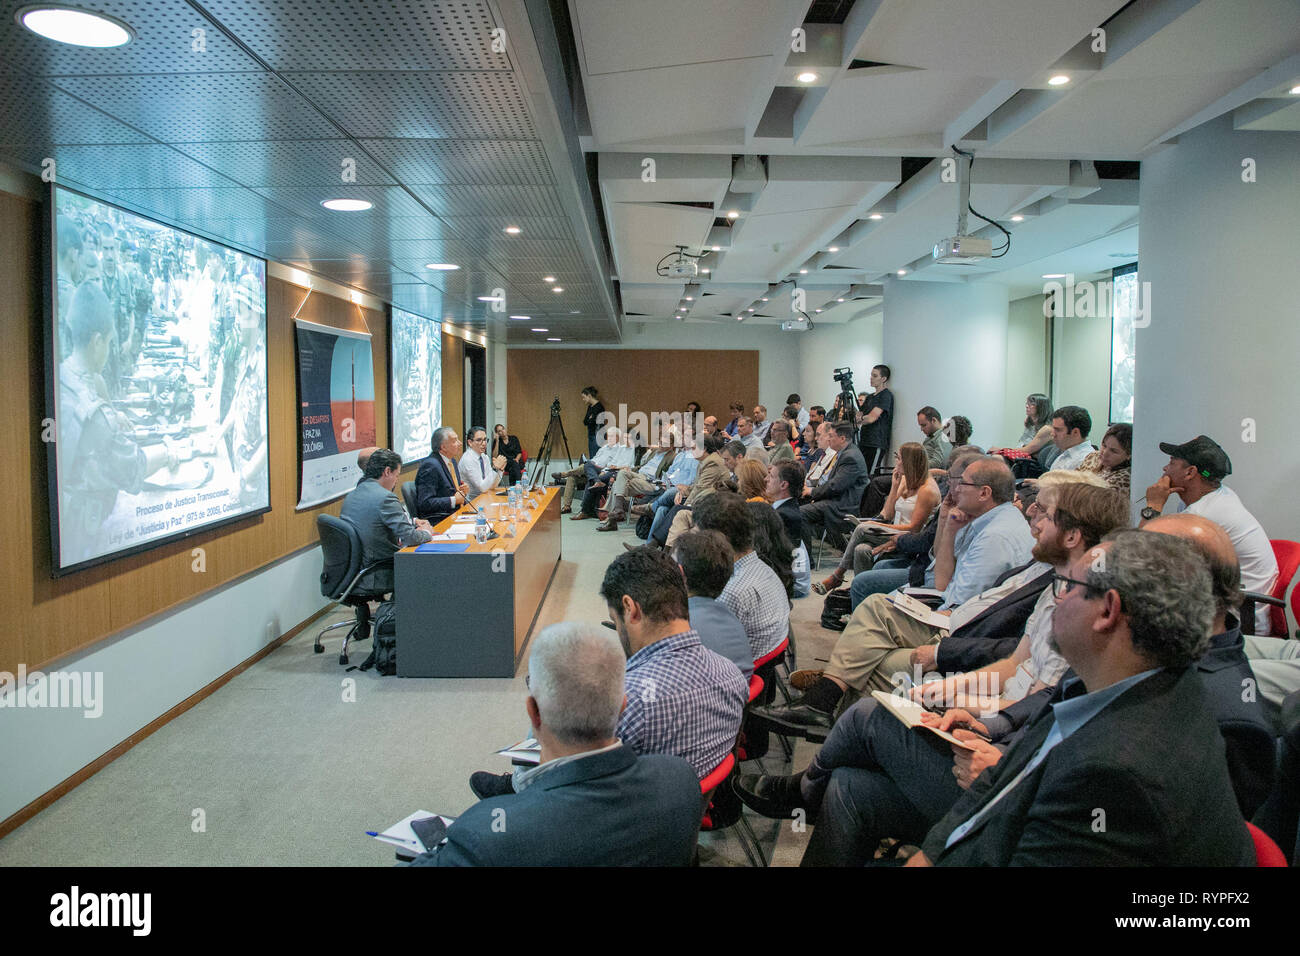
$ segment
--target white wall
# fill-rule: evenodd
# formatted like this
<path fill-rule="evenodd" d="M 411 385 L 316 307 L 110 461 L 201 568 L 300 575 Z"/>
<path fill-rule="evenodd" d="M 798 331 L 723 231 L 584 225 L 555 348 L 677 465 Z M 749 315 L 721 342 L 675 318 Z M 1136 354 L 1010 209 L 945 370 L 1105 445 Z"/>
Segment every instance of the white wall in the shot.
<path fill-rule="evenodd" d="M 985 448 L 1015 446 L 1023 429 L 1023 410 L 1025 398 L 1032 393 L 1048 394 L 1046 322 L 1043 312 L 1043 295 L 1036 293 L 1009 303 L 1006 372 L 1004 399 L 1007 417 L 1003 433 L 998 436 L 983 436 L 984 440 L 975 443 Z"/>
<path fill-rule="evenodd" d="M 86 653 L 58 663 L 58 672 L 102 672 L 103 702 L 101 717 L 85 717 L 82 710 L 6 707 L 0 710 L 4 731 L 0 736 L 0 820 L 8 817 L 108 751 L 323 607 L 319 581 L 321 562 L 319 547 L 314 545 L 271 566 L 209 594 L 180 609 L 100 643 Z M 336 657 L 339 642 L 332 643 Z"/>
<path fill-rule="evenodd" d="M 1085 408 L 1093 419 L 1089 441 L 1096 446 L 1107 428 L 1109 420 L 1112 320 L 1108 309 L 1104 315 L 1083 317 L 1058 315 L 1054 320 L 1053 375 L 1053 406 L 1076 405 Z M 1093 280 L 1100 285 L 1109 285 L 1109 278 Z"/>
<path fill-rule="evenodd" d="M 1296 246 L 1300 219 L 1300 133 L 1233 131 L 1229 115 L 1180 136 L 1176 145 L 1142 162 L 1139 232 L 1139 284 L 1150 283 L 1150 326 L 1136 331 L 1134 489 L 1144 488 L 1168 460 L 1157 448 L 1158 441 L 1184 441 L 1203 433 L 1218 441 L 1232 460 L 1233 474 L 1226 480 L 1273 538 L 1300 540 L 1300 510 L 1297 506 L 1297 480 L 1300 476 L 1300 444 L 1296 439 L 1296 416 L 1300 406 L 1300 309 L 1294 285 L 1300 261 Z M 1244 159 L 1254 160 L 1258 181 L 1246 184 L 1241 179 Z M 1244 420 L 1254 421 L 1256 442 L 1246 441 Z"/>
<path fill-rule="evenodd" d="M 804 408 L 818 403 L 829 409 L 840 389 L 831 376 L 833 369 L 847 366 L 852 369 L 855 392 L 870 391 L 869 377 L 872 366 L 883 363 L 883 315 L 879 312 L 872 316 L 858 319 L 847 324 L 815 325 L 811 331 L 799 334 L 800 354 L 798 387 L 790 389 L 799 393 L 804 401 Z"/>
<path fill-rule="evenodd" d="M 959 413 L 972 420 L 974 444 L 986 447 L 1024 419 L 1005 407 L 1004 393 L 1007 356 L 1008 294 L 1006 287 L 992 283 L 956 283 L 887 279 L 884 298 L 883 354 L 893 373 L 891 387 L 896 396 L 892 448 L 904 442 L 921 440 L 915 412 L 925 405 L 935 406 L 945 419 Z"/>

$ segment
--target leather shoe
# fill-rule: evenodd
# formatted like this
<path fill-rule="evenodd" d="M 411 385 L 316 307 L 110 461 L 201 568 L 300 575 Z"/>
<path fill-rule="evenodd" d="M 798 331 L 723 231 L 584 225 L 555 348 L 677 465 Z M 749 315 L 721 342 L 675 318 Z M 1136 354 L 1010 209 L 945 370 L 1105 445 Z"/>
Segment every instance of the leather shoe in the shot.
<path fill-rule="evenodd" d="M 751 715 L 776 726 L 785 731 L 801 736 L 809 728 L 817 728 L 830 729 L 833 723 L 832 714 L 819 710 L 796 700 L 787 706 L 762 706 L 751 708 Z"/>
<path fill-rule="evenodd" d="M 565 479 L 565 474 L 556 472 L 551 474 L 552 480 L 561 483 L 563 483 Z"/>
<path fill-rule="evenodd" d="M 790 674 L 788 682 L 791 687 L 802 692 L 807 690 L 823 676 L 824 671 L 819 669 L 799 669 Z"/>
<path fill-rule="evenodd" d="M 559 512 L 561 514 L 568 514 L 572 512 L 572 507 L 562 507 Z"/>
<path fill-rule="evenodd" d="M 650 506 L 638 504 L 633 506 L 631 509 L 631 514 L 639 517 L 642 516 L 646 516 L 651 514 Z"/>
<path fill-rule="evenodd" d="M 766 817 L 774 819 L 790 819 L 795 809 L 806 808 L 806 802 L 802 796 L 800 786 L 803 772 L 793 775 L 741 774 L 733 780 L 734 791 L 745 806 Z"/>
<path fill-rule="evenodd" d="M 595 531 L 602 532 L 618 531 L 619 522 L 613 518 L 609 518 L 596 527 Z"/>
<path fill-rule="evenodd" d="M 487 799 L 514 793 L 512 773 L 495 774 L 485 771 L 477 771 L 470 776 L 469 786 L 478 799 Z"/>
<path fill-rule="evenodd" d="M 584 512 L 580 511 L 572 514 L 570 520 L 582 520 L 595 517 L 594 515 L 590 515 Z"/>
<path fill-rule="evenodd" d="M 627 519 L 624 512 L 620 511 L 607 512 L 607 520 L 616 524 Z"/>

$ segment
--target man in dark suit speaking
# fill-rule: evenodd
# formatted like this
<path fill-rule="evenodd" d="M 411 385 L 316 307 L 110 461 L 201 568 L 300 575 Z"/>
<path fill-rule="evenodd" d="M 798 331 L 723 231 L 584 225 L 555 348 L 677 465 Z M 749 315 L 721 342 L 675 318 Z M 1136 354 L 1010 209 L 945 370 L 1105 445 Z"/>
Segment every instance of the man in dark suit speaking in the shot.
<path fill-rule="evenodd" d="M 534 641 L 529 660 L 527 714 L 540 748 L 541 763 L 514 775 L 513 792 L 484 799 L 467 810 L 448 828 L 445 844 L 416 858 L 412 866 L 620 866 L 685 866 L 691 862 L 700 823 L 702 799 L 696 771 L 681 757 L 659 754 L 637 755 L 614 735 L 625 704 L 625 654 L 614 631 L 582 623 L 561 623 L 545 628 Z"/>
<path fill-rule="evenodd" d="M 448 426 L 443 426 L 434 431 L 432 438 L 433 451 L 419 467 L 416 478 L 416 509 L 420 517 L 435 523 L 454 512 L 464 504 L 470 488 L 459 476 L 457 463 L 462 447 L 461 442 L 454 429 Z"/>
<path fill-rule="evenodd" d="M 1215 615 L 1214 591 L 1205 561 L 1184 542 L 1169 535 L 1124 530 L 1077 560 L 1065 575 L 1057 574 L 1052 638 L 1079 678 L 1062 682 L 1053 701 L 1027 727 L 1025 733 L 995 766 L 981 773 L 947 815 L 931 829 L 911 865 L 1069 865 L 1254 866 L 1254 850 L 1230 782 L 1215 711 L 1193 664 L 1206 649 Z M 974 739 L 968 730 L 956 730 L 957 738 Z"/>

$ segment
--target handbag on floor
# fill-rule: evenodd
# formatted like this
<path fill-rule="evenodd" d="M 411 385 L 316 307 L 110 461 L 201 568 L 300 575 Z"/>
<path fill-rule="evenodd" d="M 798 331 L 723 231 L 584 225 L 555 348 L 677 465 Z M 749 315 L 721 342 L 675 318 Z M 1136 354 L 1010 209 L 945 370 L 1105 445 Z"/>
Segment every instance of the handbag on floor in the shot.
<path fill-rule="evenodd" d="M 396 620 L 395 601 L 389 600 L 381 604 L 375 614 L 373 621 L 373 641 L 371 653 L 358 669 L 364 671 L 374 668 L 380 676 L 394 676 L 396 672 Z"/>
<path fill-rule="evenodd" d="M 821 626 L 828 629 L 842 631 L 846 628 L 847 618 L 852 612 L 850 588 L 846 586 L 830 592 L 826 597 L 821 618 Z"/>

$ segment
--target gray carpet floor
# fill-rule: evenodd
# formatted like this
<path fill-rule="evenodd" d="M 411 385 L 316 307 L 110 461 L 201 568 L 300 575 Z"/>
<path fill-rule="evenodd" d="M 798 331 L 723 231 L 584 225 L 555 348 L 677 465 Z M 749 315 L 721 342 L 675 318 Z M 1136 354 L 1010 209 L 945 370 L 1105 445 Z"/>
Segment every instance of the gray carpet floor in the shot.
<path fill-rule="evenodd" d="M 154 865 L 392 865 L 392 849 L 366 836 L 419 809 L 456 815 L 475 801 L 466 781 L 474 770 L 507 771 L 509 762 L 493 753 L 526 733 L 524 665 L 514 679 L 397 679 L 343 669 L 337 660 L 342 628 L 326 638 L 324 655 L 311 652 L 316 630 L 351 613 L 336 610 L 244 672 L 0 841 L 0 866 L 33 865 L 149 866 Z M 566 620 L 604 620 L 608 615 L 597 590 L 608 562 L 634 537 L 630 523 L 614 533 L 595 533 L 596 522 L 562 520 L 562 557 L 536 627 Z M 818 626 L 822 597 L 797 599 L 793 616 L 800 667 L 821 667 L 837 635 Z M 768 820 L 745 811 L 771 865 L 797 865 L 809 834 L 794 832 L 793 823 Z M 735 828 L 700 835 L 700 863 L 707 866 L 749 865 Z M 775 740 L 763 762 L 766 772 L 788 773 L 807 765 L 816 748 L 800 740 L 792 764 L 786 764 Z M 370 650 L 369 641 L 355 646 L 351 663 L 359 664 Z M 355 679 L 355 702 L 345 701 L 345 679 Z M 761 772 L 752 760 L 741 771 Z"/>

